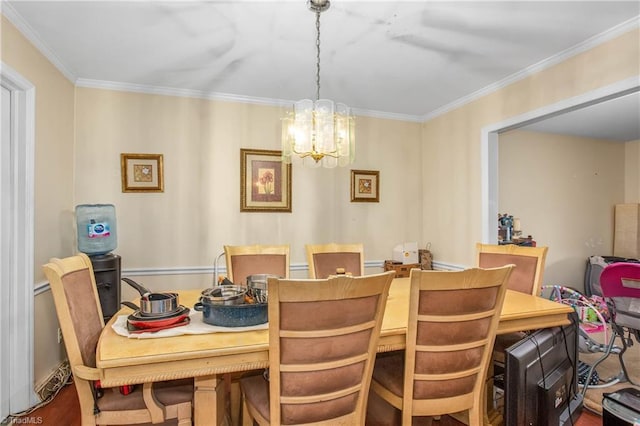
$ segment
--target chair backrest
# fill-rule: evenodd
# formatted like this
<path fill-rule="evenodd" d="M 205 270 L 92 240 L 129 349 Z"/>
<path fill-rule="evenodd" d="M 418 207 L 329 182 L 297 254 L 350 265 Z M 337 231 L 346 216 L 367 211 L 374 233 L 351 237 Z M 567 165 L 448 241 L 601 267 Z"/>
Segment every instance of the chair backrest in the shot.
<path fill-rule="evenodd" d="M 346 273 L 350 273 L 353 276 L 360 276 L 364 275 L 364 249 L 362 243 L 346 244 L 329 243 L 331 244 L 313 245 L 307 245 L 305 246 L 309 270 L 309 277 L 313 279 L 323 279 L 335 274 L 338 268 L 343 268 Z"/>
<path fill-rule="evenodd" d="M 602 271 L 600 278 L 600 283 L 602 290 L 602 295 L 606 299 L 612 315 L 612 319 L 613 323 L 619 326 L 626 327 L 636 330 L 640 330 L 640 264 L 636 263 L 613 263 L 606 266 Z"/>
<path fill-rule="evenodd" d="M 289 245 L 259 245 L 233 246 L 225 245 L 224 248 L 227 271 L 227 275 L 230 280 L 236 284 L 241 285 L 246 285 L 246 277 L 250 275 L 259 274 L 270 274 L 288 278 L 290 266 L 289 255 Z"/>
<path fill-rule="evenodd" d="M 476 266 L 480 268 L 493 268 L 511 264 L 515 265 L 507 288 L 527 294 L 537 295 L 541 294 L 543 283 L 543 275 L 548 247 L 542 246 L 538 247 L 520 246 L 511 244 L 497 245 L 477 243 L 476 245 L 477 259 Z"/>
<path fill-rule="evenodd" d="M 49 282 L 67 354 L 72 371 L 77 366 L 95 367 L 97 343 L 101 332 L 104 327 L 104 321 L 91 262 L 86 254 L 80 254 L 62 259 L 52 258 L 49 263 L 43 265 L 43 270 Z M 81 410 L 93 410 L 92 384 L 78 378 L 74 378 L 81 405 Z"/>
<path fill-rule="evenodd" d="M 405 368 L 403 402 L 403 416 L 420 416 L 446 414 L 480 407 L 488 367 L 491 360 L 496 331 L 506 291 L 506 287 L 513 265 L 489 269 L 474 268 L 462 271 L 430 271 L 412 270 L 410 295 L 409 318 L 405 358 Z"/>
<path fill-rule="evenodd" d="M 293 280 L 269 279 L 269 323 L 270 409 L 271 423 L 280 425 L 313 423 L 331 419 L 332 424 L 364 425 L 366 405 L 378 340 L 390 284 L 396 272 L 392 271 L 386 273 L 357 277 L 343 276 L 320 280 Z"/>

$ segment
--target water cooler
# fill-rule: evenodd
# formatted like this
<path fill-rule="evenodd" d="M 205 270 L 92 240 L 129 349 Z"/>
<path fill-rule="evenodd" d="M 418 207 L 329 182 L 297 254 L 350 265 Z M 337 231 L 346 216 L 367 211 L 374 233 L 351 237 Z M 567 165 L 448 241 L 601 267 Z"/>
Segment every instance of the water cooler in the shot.
<path fill-rule="evenodd" d="M 121 259 L 119 255 L 111 253 L 117 246 L 117 235 L 115 209 L 113 204 L 82 204 L 75 207 L 76 213 L 78 244 L 78 250 L 88 255 L 92 263 L 97 288 L 103 314 L 105 321 L 111 318 L 120 308 L 121 294 Z"/>

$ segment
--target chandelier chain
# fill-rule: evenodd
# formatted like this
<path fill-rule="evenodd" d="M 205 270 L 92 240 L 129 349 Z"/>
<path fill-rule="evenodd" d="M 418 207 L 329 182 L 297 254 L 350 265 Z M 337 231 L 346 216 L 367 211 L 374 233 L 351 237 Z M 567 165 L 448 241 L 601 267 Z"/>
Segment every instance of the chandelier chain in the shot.
<path fill-rule="evenodd" d="M 317 35 L 316 40 L 316 100 L 320 100 L 320 11 L 316 11 L 316 31 Z"/>
<path fill-rule="evenodd" d="M 353 162 L 354 156 L 354 119 L 348 107 L 341 103 L 336 103 L 328 99 L 320 99 L 321 46 L 320 19 L 320 13 L 329 9 L 330 0 L 307 0 L 307 8 L 316 14 L 316 100 L 306 99 L 294 103 L 292 109 L 287 111 L 282 123 L 282 161 L 288 164 L 292 163 L 292 157 L 301 158 L 304 166 L 319 167 L 341 167 Z"/>

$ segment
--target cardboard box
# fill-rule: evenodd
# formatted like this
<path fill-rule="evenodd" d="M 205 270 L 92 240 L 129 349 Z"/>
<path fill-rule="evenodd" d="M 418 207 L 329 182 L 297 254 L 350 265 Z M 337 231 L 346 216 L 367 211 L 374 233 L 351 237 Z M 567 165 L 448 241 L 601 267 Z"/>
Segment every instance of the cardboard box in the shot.
<path fill-rule="evenodd" d="M 413 264 L 404 264 L 392 261 L 393 260 L 385 260 L 384 265 L 384 271 L 396 271 L 395 278 L 402 278 L 409 277 L 411 269 L 415 268 L 420 269 L 420 264 L 417 263 Z"/>

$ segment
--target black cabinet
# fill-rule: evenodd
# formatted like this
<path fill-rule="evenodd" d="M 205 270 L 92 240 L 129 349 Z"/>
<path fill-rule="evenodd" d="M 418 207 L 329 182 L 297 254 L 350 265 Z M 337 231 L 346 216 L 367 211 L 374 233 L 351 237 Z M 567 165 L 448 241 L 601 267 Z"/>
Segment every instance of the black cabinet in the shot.
<path fill-rule="evenodd" d="M 95 279 L 102 310 L 105 322 L 109 320 L 120 308 L 121 296 L 121 289 L 120 285 L 121 279 L 121 256 L 111 253 L 93 256 L 90 257 L 94 271 Z"/>

